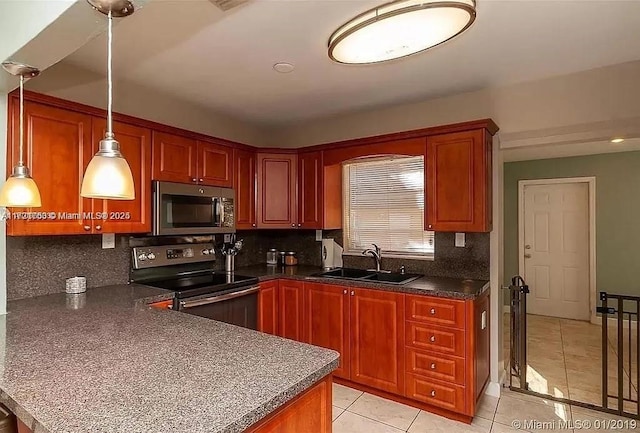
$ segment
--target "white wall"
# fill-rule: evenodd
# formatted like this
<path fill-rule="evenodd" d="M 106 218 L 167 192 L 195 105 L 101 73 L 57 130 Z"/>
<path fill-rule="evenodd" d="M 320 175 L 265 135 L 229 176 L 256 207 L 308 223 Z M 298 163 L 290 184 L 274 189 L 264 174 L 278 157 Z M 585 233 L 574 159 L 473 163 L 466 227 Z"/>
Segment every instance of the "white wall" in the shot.
<path fill-rule="evenodd" d="M 115 77 L 114 88 L 114 110 L 121 113 L 192 131 L 253 145 L 263 145 L 266 134 L 263 129 L 223 114 L 215 113 L 193 103 L 166 95 L 161 92 L 138 85 L 134 85 Z M 38 77 L 27 84 L 27 89 L 100 108 L 106 108 L 106 82 L 103 76 L 63 61 L 49 68 Z"/>
<path fill-rule="evenodd" d="M 273 131 L 272 142 L 288 147 L 297 147 L 407 130 L 490 117 L 500 126 L 503 146 L 514 140 L 562 134 L 566 135 L 576 131 L 589 131 L 595 123 L 599 130 L 607 129 L 603 125 L 613 125 L 613 129 L 628 127 L 635 122 L 622 121 L 640 116 L 640 86 L 637 81 L 640 76 L 640 61 L 638 61 L 526 83 L 477 91 L 443 98 L 338 116 L 298 124 Z"/>

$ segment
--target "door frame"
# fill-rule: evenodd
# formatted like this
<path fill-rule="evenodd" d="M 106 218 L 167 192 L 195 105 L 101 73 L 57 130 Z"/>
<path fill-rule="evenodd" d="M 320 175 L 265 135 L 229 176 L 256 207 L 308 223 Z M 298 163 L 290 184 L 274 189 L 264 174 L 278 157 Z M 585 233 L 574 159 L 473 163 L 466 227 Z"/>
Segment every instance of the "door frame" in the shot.
<path fill-rule="evenodd" d="M 596 176 L 589 177 L 576 177 L 544 179 L 518 180 L 518 252 L 519 274 L 524 276 L 524 206 L 524 187 L 534 185 L 546 185 L 576 183 L 586 183 L 588 187 L 589 247 L 589 296 L 590 322 L 596 324 L 596 213 Z"/>

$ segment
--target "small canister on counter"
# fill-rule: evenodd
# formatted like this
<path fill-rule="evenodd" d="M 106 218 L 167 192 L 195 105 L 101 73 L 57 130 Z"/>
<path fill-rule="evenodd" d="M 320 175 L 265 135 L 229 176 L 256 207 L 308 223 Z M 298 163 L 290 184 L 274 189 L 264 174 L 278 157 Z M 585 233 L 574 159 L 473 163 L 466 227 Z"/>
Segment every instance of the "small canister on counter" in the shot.
<path fill-rule="evenodd" d="M 66 293 L 71 294 L 78 294 L 86 292 L 86 278 L 83 276 L 78 276 L 76 277 L 68 278 L 66 281 Z"/>
<path fill-rule="evenodd" d="M 298 264 L 298 260 L 295 252 L 287 252 L 285 256 L 285 265 L 288 266 L 294 266 Z"/>
<path fill-rule="evenodd" d="M 277 265 L 278 263 L 278 250 L 274 248 L 272 248 L 267 251 L 266 258 L 266 263 L 269 265 Z"/>
<path fill-rule="evenodd" d="M 278 264 L 282 266 L 285 266 L 285 262 L 286 252 L 282 251 L 281 250 L 278 254 Z"/>

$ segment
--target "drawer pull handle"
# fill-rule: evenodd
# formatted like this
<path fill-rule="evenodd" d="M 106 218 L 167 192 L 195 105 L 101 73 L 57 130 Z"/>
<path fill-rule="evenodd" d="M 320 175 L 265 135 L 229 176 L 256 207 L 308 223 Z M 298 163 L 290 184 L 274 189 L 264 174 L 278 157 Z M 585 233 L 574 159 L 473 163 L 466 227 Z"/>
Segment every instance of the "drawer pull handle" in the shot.
<path fill-rule="evenodd" d="M 436 337 L 433 335 L 432 335 L 429 340 L 432 342 L 435 342 L 436 341 Z"/>
<path fill-rule="evenodd" d="M 432 396 L 430 397 L 435 397 L 436 395 L 436 391 L 434 390 L 432 390 L 430 394 Z"/>
<path fill-rule="evenodd" d="M 431 308 L 430 310 L 430 314 L 433 315 L 437 314 L 436 313 L 436 312 L 435 308 Z"/>
<path fill-rule="evenodd" d="M 436 364 L 434 363 L 433 362 L 430 366 L 431 369 L 434 370 L 436 369 Z"/>

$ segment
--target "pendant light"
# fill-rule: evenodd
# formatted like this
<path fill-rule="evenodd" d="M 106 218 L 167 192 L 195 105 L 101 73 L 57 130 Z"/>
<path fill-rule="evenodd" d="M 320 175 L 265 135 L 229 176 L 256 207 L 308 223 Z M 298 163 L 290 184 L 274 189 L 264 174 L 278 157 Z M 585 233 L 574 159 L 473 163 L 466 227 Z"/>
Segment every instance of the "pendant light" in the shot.
<path fill-rule="evenodd" d="M 120 145 L 113 132 L 112 107 L 113 92 L 112 63 L 113 17 L 124 17 L 130 15 L 134 12 L 134 5 L 129 0 L 88 0 L 89 4 L 108 17 L 108 49 L 107 70 L 108 90 L 107 123 L 105 137 L 99 142 L 99 149 L 88 165 L 82 182 L 81 197 L 100 199 L 133 200 L 135 196 L 133 177 L 130 167 L 120 151 Z"/>
<path fill-rule="evenodd" d="M 381 62 L 408 56 L 429 49 L 445 42 L 462 33 L 472 25 L 476 17 L 476 0 L 397 0 L 377 7 L 360 14 L 336 30 L 330 37 L 328 53 L 330 58 L 338 63 L 355 64 L 364 64 Z"/>
<path fill-rule="evenodd" d="M 3 68 L 12 75 L 20 77 L 20 100 L 19 129 L 19 159 L 17 165 L 14 166 L 11 174 L 7 179 L 0 191 L 0 206 L 7 207 L 41 207 L 41 199 L 39 191 L 35 181 L 31 178 L 29 169 L 24 163 L 24 84 L 25 78 L 32 78 L 38 76 L 40 71 L 33 67 L 10 61 L 2 63 Z"/>

